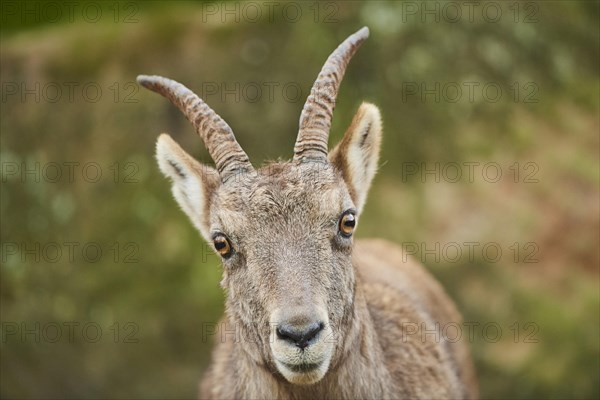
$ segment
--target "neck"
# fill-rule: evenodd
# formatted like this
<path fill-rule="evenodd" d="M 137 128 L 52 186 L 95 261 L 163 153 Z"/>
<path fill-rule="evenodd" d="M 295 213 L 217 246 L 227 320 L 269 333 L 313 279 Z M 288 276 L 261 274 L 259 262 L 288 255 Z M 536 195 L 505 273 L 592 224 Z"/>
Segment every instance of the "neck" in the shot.
<path fill-rule="evenodd" d="M 239 363 L 238 368 L 240 381 L 238 388 L 242 397 L 255 398 L 361 398 L 370 397 L 383 398 L 391 395 L 387 390 L 390 386 L 391 379 L 384 366 L 385 365 L 382 350 L 375 333 L 370 313 L 359 281 L 357 279 L 354 307 L 348 326 L 343 329 L 344 336 L 343 341 L 337 350 L 339 355 L 335 356 L 327 373 L 321 381 L 315 384 L 303 386 L 290 384 L 281 375 L 267 367 L 258 367 L 246 351 L 242 349 L 236 344 L 237 359 Z"/>

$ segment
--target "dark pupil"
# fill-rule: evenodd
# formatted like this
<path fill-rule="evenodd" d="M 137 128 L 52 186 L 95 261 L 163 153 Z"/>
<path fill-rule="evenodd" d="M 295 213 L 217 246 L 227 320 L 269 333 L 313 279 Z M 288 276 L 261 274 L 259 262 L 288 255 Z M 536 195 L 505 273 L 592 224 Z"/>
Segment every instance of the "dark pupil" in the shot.
<path fill-rule="evenodd" d="M 354 227 L 355 225 L 355 219 L 353 217 L 349 216 L 345 219 L 344 224 L 347 227 Z"/>
<path fill-rule="evenodd" d="M 215 248 L 218 250 L 224 249 L 226 247 L 226 243 L 225 240 L 221 239 L 219 239 L 215 241 Z"/>

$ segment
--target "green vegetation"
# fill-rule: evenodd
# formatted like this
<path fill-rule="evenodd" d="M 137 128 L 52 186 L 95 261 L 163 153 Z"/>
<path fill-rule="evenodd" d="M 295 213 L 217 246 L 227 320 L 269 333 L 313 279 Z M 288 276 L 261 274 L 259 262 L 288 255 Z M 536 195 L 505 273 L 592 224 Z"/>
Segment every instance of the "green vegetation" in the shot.
<path fill-rule="evenodd" d="M 3 2 L 0 72 L 1 82 L 1 288 L 0 398 L 185 398 L 195 397 L 197 381 L 209 361 L 213 337 L 207 333 L 223 312 L 219 262 L 176 205 L 153 159 L 155 137 L 165 130 L 201 161 L 210 158 L 184 117 L 164 99 L 133 84 L 136 74 L 160 74 L 180 81 L 199 93 L 231 126 L 254 163 L 291 156 L 303 101 L 326 56 L 341 40 L 365 24 L 372 34 L 351 63 L 339 96 L 330 142 L 338 141 L 363 98 L 382 107 L 385 131 L 382 165 L 358 228 L 358 237 L 384 237 L 403 245 L 441 280 L 473 328 L 472 346 L 484 398 L 600 398 L 599 191 L 599 3 L 570 1 L 480 3 L 471 20 L 464 5 L 459 19 L 453 11 L 458 2 L 283 3 L 270 14 L 265 3 L 77 3 L 71 19 L 64 6 L 60 18 L 50 14 L 53 2 L 27 3 L 33 13 L 23 14 L 23 2 Z M 493 23 L 493 7 L 503 12 Z"/>

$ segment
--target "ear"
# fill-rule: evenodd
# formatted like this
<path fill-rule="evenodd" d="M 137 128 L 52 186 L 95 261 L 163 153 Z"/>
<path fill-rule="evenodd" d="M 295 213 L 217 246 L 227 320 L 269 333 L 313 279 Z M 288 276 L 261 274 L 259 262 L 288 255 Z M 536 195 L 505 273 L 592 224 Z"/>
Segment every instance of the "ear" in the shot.
<path fill-rule="evenodd" d="M 341 173 L 347 185 L 359 214 L 365 203 L 369 187 L 377 169 L 381 141 L 382 127 L 379 109 L 374 105 L 367 103 L 363 103 L 354 117 L 352 122 L 341 141 L 329 154 L 329 160 Z"/>
<path fill-rule="evenodd" d="M 210 230 L 210 203 L 213 194 L 220 184 L 220 178 L 216 169 L 200 163 L 187 153 L 167 134 L 161 134 L 157 140 L 156 151 L 156 156 L 161 172 L 172 181 L 172 192 L 178 204 L 207 241 L 211 243 Z"/>

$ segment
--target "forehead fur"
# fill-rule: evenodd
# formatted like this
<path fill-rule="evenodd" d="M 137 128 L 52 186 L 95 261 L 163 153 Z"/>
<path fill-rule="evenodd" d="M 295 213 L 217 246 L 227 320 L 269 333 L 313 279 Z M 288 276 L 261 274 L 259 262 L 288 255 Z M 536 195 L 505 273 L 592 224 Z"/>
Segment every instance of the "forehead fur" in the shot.
<path fill-rule="evenodd" d="M 286 163 L 276 162 L 265 166 L 253 173 L 236 176 L 220 187 L 213 199 L 217 213 L 213 222 L 235 230 L 242 227 L 248 229 L 253 221 L 259 223 L 280 219 L 284 221 L 302 217 L 306 223 L 322 221 L 336 217 L 345 210 L 353 207 L 346 185 L 340 175 L 329 163 Z"/>

